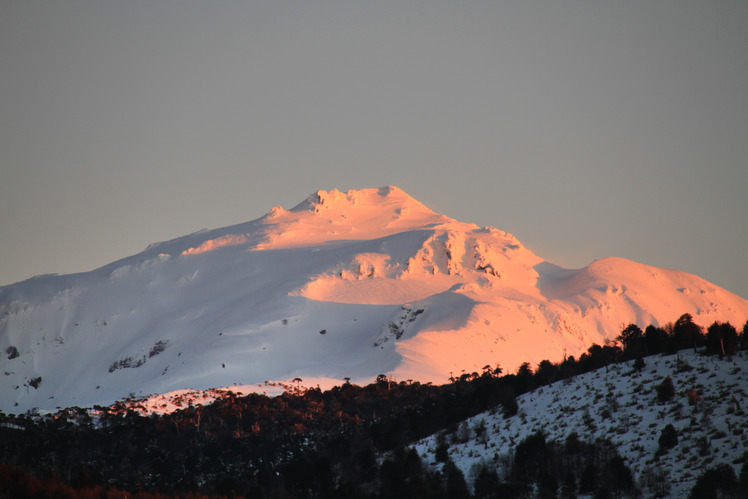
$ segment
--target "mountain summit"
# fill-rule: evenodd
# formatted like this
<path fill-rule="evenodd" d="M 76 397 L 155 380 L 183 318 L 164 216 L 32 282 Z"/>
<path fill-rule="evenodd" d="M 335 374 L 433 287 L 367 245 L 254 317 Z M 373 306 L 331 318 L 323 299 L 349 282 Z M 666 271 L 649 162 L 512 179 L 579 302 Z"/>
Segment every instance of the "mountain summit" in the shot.
<path fill-rule="evenodd" d="M 11 412 L 108 403 L 132 393 L 141 395 L 302 378 L 305 384 L 338 385 L 345 377 L 362 384 L 383 373 L 402 380 L 443 383 L 451 376 L 499 364 L 509 372 L 525 361 L 535 364 L 543 359 L 556 360 L 585 351 L 592 344 L 613 340 L 628 323 L 664 325 L 689 312 L 697 323 L 707 325 L 716 320 L 742 324 L 748 317 L 748 301 L 693 275 L 644 265 L 620 258 L 604 258 L 577 270 L 563 269 L 533 254 L 511 235 L 493 228 L 459 222 L 432 211 L 395 186 L 376 189 L 318 191 L 288 211 L 278 206 L 259 219 L 221 229 L 207 230 L 150 246 L 142 252 L 90 272 L 61 276 L 43 276 L 0 288 L 0 364 L 0 410 Z"/>

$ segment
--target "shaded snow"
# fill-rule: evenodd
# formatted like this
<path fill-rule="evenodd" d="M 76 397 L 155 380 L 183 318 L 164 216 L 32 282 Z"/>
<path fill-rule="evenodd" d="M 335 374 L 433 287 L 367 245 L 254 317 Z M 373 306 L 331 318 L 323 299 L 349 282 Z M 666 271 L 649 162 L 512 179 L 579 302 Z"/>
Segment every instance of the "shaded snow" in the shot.
<path fill-rule="evenodd" d="M 546 386 L 518 397 L 518 415 L 508 418 L 494 412 L 483 413 L 465 421 L 463 432 L 468 437 L 465 443 L 454 442 L 454 434 L 447 435 L 446 441 L 450 443 L 449 456 L 469 479 L 476 464 L 485 463 L 497 470 L 501 479 L 505 479 L 513 448 L 526 437 L 542 430 L 548 439 L 563 442 L 570 433 L 576 432 L 581 440 L 591 442 L 598 438 L 610 438 L 631 469 L 645 497 L 655 496 L 646 483 L 648 476 L 662 476 L 670 487 L 669 497 L 686 497 L 699 475 L 709 467 L 722 463 L 732 465 L 738 475 L 741 468 L 733 462 L 748 451 L 748 363 L 747 351 L 729 360 L 682 351 L 677 355 L 645 357 L 646 366 L 639 372 L 632 368 L 632 362 L 617 364 Z M 661 432 L 667 424 L 673 424 L 678 434 L 678 444 L 660 457 L 655 457 Z M 435 468 L 443 466 L 435 462 L 436 435 L 419 442 L 415 447 L 426 463 Z M 676 394 L 670 402 L 659 402 L 655 388 L 668 376 L 672 378 Z M 698 406 L 690 406 L 685 391 L 695 389 L 702 395 Z M 474 431 L 482 422 L 486 426 L 485 442 L 479 442 Z M 733 395 L 740 406 L 738 410 Z"/>

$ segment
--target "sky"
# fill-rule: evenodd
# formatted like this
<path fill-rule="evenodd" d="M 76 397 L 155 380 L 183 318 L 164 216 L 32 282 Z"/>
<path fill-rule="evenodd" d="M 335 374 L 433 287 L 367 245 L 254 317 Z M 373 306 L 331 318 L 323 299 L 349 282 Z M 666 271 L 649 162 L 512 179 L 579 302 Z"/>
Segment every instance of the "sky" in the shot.
<path fill-rule="evenodd" d="M 540 257 L 567 268 L 581 268 L 597 258 L 614 256 L 693 273 L 748 299 L 748 28 L 748 1 L 579 1 L 293 1 L 261 2 L 172 0 L 146 1 L 4 1 L 0 2 L 0 286 L 42 274 L 84 272 L 144 250 L 147 244 L 259 218 L 274 206 L 293 207 L 315 191 L 396 185 L 440 214 L 510 232 Z"/>

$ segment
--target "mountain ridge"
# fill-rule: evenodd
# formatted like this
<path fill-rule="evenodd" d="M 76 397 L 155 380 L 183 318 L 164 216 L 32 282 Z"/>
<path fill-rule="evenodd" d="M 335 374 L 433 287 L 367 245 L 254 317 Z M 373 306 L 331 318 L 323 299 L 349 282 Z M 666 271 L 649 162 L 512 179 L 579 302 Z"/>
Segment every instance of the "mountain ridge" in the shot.
<path fill-rule="evenodd" d="M 60 276 L 44 276 L 0 288 L 0 352 L 14 347 L 19 353 L 13 358 L 0 357 L 5 376 L 0 376 L 0 410 L 16 411 L 111 402 L 132 393 L 143 395 L 191 388 L 204 389 L 300 377 L 328 385 L 349 378 L 362 384 L 383 373 L 402 379 L 442 383 L 453 373 L 499 363 L 509 371 L 521 363 L 560 359 L 565 354 L 577 355 L 593 344 L 613 341 L 627 323 L 663 325 L 688 312 L 702 325 L 718 320 L 742 324 L 748 316 L 748 301 L 695 276 L 610 256 L 580 269 L 564 269 L 535 255 L 510 234 L 494 228 L 460 222 L 434 212 L 394 186 L 375 189 L 318 191 L 288 211 L 277 206 L 258 219 L 224 228 L 205 230 L 148 246 L 144 251 L 89 272 Z"/>

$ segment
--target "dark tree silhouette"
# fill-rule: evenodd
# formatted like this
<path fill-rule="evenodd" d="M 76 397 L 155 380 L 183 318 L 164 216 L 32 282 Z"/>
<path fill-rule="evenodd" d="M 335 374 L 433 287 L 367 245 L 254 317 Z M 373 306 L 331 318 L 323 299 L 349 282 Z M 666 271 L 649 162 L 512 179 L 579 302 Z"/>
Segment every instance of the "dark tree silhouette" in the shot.
<path fill-rule="evenodd" d="M 675 394 L 675 390 L 671 376 L 667 376 L 661 384 L 656 385 L 656 390 L 659 402 L 665 402 L 671 400 Z"/>
<path fill-rule="evenodd" d="M 554 364 L 547 360 L 542 360 L 539 364 L 534 376 L 537 384 L 541 386 L 549 384 L 553 382 L 557 379 L 559 373 L 559 369 L 558 365 Z"/>
<path fill-rule="evenodd" d="M 516 380 L 518 389 L 522 394 L 535 388 L 536 386 L 533 375 L 533 371 L 531 365 L 527 362 L 523 362 L 519 367 L 516 376 Z"/>
<path fill-rule="evenodd" d="M 623 345 L 623 350 L 627 358 L 632 358 L 641 353 L 643 349 L 643 332 L 637 325 L 632 323 L 625 327 L 617 338 L 617 340 L 621 341 Z"/>
<path fill-rule="evenodd" d="M 501 482 L 495 468 L 490 466 L 486 463 L 482 463 L 479 467 L 475 476 L 474 489 L 476 498 L 492 498 L 495 492 L 498 488 Z"/>
<path fill-rule="evenodd" d="M 703 331 L 701 327 L 693 322 L 693 317 L 688 313 L 681 315 L 673 327 L 673 343 L 676 350 L 692 348 L 696 351 L 696 348 L 703 345 Z"/>
<path fill-rule="evenodd" d="M 664 427 L 658 440 L 659 449 L 664 452 L 671 448 L 675 447 L 678 443 L 678 439 L 677 432 L 672 424 L 669 424 Z"/>
<path fill-rule="evenodd" d="M 444 476 L 446 493 L 449 498 L 467 498 L 471 497 L 468 487 L 463 474 L 459 468 L 455 465 L 453 461 L 449 460 L 445 463 L 443 471 Z"/>
<path fill-rule="evenodd" d="M 732 356 L 738 351 L 738 335 L 736 329 L 728 322 L 723 323 L 715 322 L 707 328 L 706 343 L 707 353 L 712 355 L 727 356 Z"/>
<path fill-rule="evenodd" d="M 645 328 L 643 336 L 644 346 L 646 355 L 653 355 L 665 352 L 668 350 L 668 344 L 670 340 L 667 331 L 663 328 L 657 327 L 650 325 Z"/>
<path fill-rule="evenodd" d="M 623 458 L 619 456 L 614 456 L 607 464 L 604 471 L 604 477 L 608 485 L 614 490 L 620 493 L 621 492 L 632 490 L 634 485 L 633 477 L 630 469 L 625 464 Z"/>
<path fill-rule="evenodd" d="M 737 492 L 738 482 L 734 470 L 730 465 L 722 463 L 708 469 L 698 477 L 697 481 L 688 498 L 695 499 L 708 499 L 722 497 L 734 497 L 734 493 Z"/>

